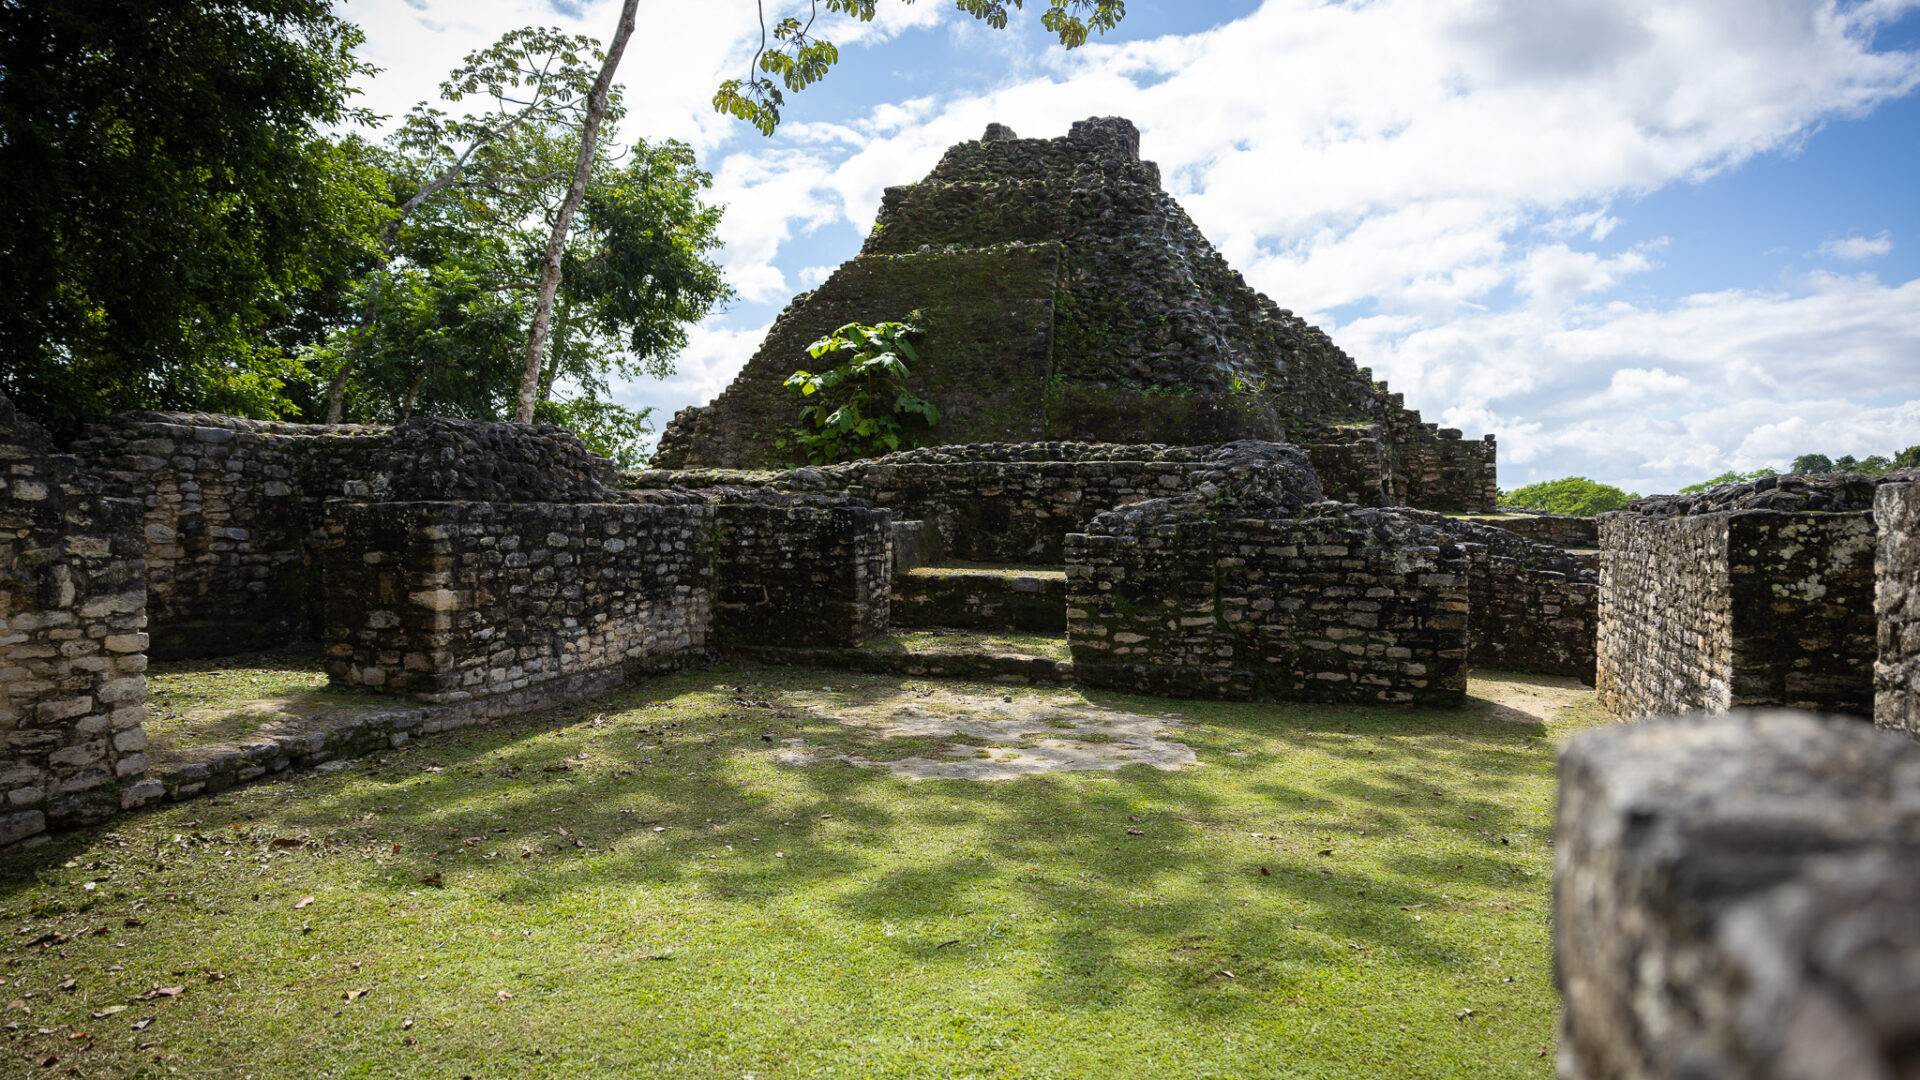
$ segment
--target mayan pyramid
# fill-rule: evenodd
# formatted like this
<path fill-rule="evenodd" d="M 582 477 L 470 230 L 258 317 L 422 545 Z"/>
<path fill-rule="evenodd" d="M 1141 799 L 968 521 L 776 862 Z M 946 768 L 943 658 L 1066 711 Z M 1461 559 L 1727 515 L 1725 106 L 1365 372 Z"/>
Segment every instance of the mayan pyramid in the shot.
<path fill-rule="evenodd" d="M 1433 471 L 1406 449 L 1459 436 L 1422 422 L 1321 332 L 1244 283 L 1161 186 L 1158 166 L 1140 159 L 1138 130 L 1122 118 L 1078 122 L 1064 139 L 1022 139 L 997 123 L 980 140 L 954 145 L 924 182 L 888 189 L 864 250 L 816 290 L 795 298 L 732 385 L 709 406 L 680 411 L 663 434 L 655 467 L 763 467 L 796 463 L 790 443 L 799 401 L 781 382 L 809 362 L 805 346 L 844 323 L 898 320 L 919 309 L 925 329 L 912 388 L 941 407 L 943 420 L 922 443 L 1077 441 L 1203 445 L 1248 438 L 1311 444 L 1368 444 L 1380 448 L 1385 472 Z M 1467 457 L 1486 459 L 1484 488 L 1491 492 L 1491 441 Z M 1455 452 L 1482 445 L 1453 442 Z"/>

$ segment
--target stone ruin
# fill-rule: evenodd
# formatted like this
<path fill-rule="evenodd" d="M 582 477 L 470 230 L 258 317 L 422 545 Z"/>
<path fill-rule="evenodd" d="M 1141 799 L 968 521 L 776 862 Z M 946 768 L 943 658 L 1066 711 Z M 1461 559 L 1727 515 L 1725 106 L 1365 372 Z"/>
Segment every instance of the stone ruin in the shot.
<path fill-rule="evenodd" d="M 1567 1077 L 1915 1075 L 1920 822 L 1920 473 L 1786 478 L 1643 501 L 1594 522 L 1544 516 L 1471 517 L 1494 509 L 1493 446 L 1424 424 L 1313 329 L 1244 286 L 1165 195 L 1125 121 L 1087 121 L 1064 140 L 1017 140 L 1002 129 L 953 149 L 924 185 L 891 190 L 866 252 L 789 309 L 735 385 L 711 406 L 676 417 L 655 470 L 619 475 L 561 429 L 421 419 L 393 428 L 272 424 L 201 415 L 140 413 L 95 426 L 65 455 L 0 397 L 0 847 L 293 768 L 400 744 L 413 735 L 576 699 L 712 657 L 1094 685 L 1164 695 L 1378 704 L 1457 705 L 1472 665 L 1583 677 L 1622 719 L 1691 714 L 1577 737 L 1564 754 L 1555 922 Z M 922 387 L 948 414 L 937 445 L 827 468 L 783 468 L 777 440 L 792 411 L 778 387 L 809 341 L 843 323 L 896 317 L 915 307 L 929 313 Z M 377 691 L 392 702 L 300 736 L 257 737 L 186 762 L 150 761 L 143 724 L 147 659 L 216 656 L 303 640 L 320 642 L 334 683 Z M 1072 660 L 993 655 L 960 665 L 862 648 L 898 625 L 1064 634 Z"/>
<path fill-rule="evenodd" d="M 654 464 L 663 468 L 765 468 L 799 464 L 787 440 L 797 407 L 783 380 L 805 362 L 807 344 L 850 322 L 874 323 L 923 312 L 914 390 L 941 408 L 942 420 L 924 437 L 950 444 L 1068 442 L 1213 445 L 1248 439 L 1298 444 L 1307 450 L 1326 490 L 1342 500 L 1369 505 L 1411 505 L 1445 511 L 1493 511 L 1497 497 L 1494 437 L 1475 442 L 1425 422 L 1317 329 L 1244 283 L 1161 186 L 1158 166 L 1140 159 L 1139 131 L 1123 118 L 1077 122 L 1064 139 L 1020 139 L 998 124 L 981 140 L 953 146 L 925 181 L 887 190 L 875 226 L 860 255 L 788 307 L 732 385 L 709 406 L 681 411 L 664 432 Z"/>

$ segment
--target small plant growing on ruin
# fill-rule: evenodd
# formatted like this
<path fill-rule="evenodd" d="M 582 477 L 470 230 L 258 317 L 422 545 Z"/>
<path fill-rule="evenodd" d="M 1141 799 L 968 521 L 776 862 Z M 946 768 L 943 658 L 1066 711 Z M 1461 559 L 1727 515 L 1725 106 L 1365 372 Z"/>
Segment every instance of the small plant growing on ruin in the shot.
<path fill-rule="evenodd" d="M 871 326 L 851 322 L 809 345 L 809 355 L 816 360 L 832 357 L 839 365 L 821 372 L 796 371 L 783 384 L 811 400 L 798 414 L 804 426 L 795 433 L 811 464 L 826 464 L 898 450 L 907 443 L 911 425 L 930 427 L 939 422 L 939 408 L 909 391 L 905 382 L 912 376 L 906 362 L 919 362 L 909 339 L 922 332 L 914 323 L 921 315 L 915 310 L 905 322 L 884 322 Z"/>

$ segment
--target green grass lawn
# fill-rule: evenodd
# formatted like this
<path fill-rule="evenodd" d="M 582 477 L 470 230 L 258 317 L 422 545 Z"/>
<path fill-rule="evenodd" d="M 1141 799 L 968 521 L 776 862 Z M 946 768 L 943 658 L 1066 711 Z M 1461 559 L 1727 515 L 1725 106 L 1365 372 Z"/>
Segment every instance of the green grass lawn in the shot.
<path fill-rule="evenodd" d="M 210 660 L 155 662 L 148 670 L 149 697 L 145 727 L 153 753 L 160 755 L 185 747 L 243 739 L 279 721 L 323 710 L 380 704 L 380 699 L 364 693 L 330 689 L 320 657 L 307 650 L 258 653 Z"/>
<path fill-rule="evenodd" d="M 1554 750 L 1570 728 L 1595 720 L 1588 706 L 1527 712 L 1484 702 L 1456 712 L 1250 706 L 1089 695 L 1094 704 L 1172 718 L 1202 764 L 1190 770 L 1055 775 L 998 783 L 902 779 L 839 761 L 799 769 L 773 759 L 787 738 L 876 760 L 920 751 L 835 722 L 832 703 L 913 697 L 924 683 L 841 672 L 728 665 L 665 679 L 591 705 L 430 737 L 385 755 L 138 815 L 0 859 L 1 1076 L 737 1078 L 842 1077 L 1549 1077 L 1555 1011 L 1548 940 Z M 995 699 L 1076 692 L 977 686 Z"/>

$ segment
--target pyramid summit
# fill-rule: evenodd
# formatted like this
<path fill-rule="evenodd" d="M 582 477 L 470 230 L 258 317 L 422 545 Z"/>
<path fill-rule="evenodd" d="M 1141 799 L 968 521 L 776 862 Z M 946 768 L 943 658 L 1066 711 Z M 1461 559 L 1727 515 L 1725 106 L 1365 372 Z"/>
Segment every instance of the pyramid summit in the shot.
<path fill-rule="evenodd" d="M 1062 139 L 1022 139 L 1003 124 L 991 124 L 981 139 L 952 146 L 923 182 L 888 189 L 863 251 L 813 292 L 795 297 L 733 384 L 707 407 L 683 409 L 663 432 L 656 468 L 754 468 L 798 463 L 789 437 L 797 406 L 784 378 L 808 363 L 806 345 L 849 322 L 876 323 L 922 312 L 913 390 L 941 407 L 943 420 L 920 439 L 923 444 L 1062 441 L 1211 445 L 1249 438 L 1306 445 L 1331 494 L 1363 503 L 1407 503 L 1437 509 L 1492 509 L 1494 441 L 1470 441 L 1426 423 L 1312 325 L 1245 284 L 1162 187 L 1157 165 L 1141 159 L 1139 130 L 1125 118 L 1095 118 L 1076 123 Z"/>

